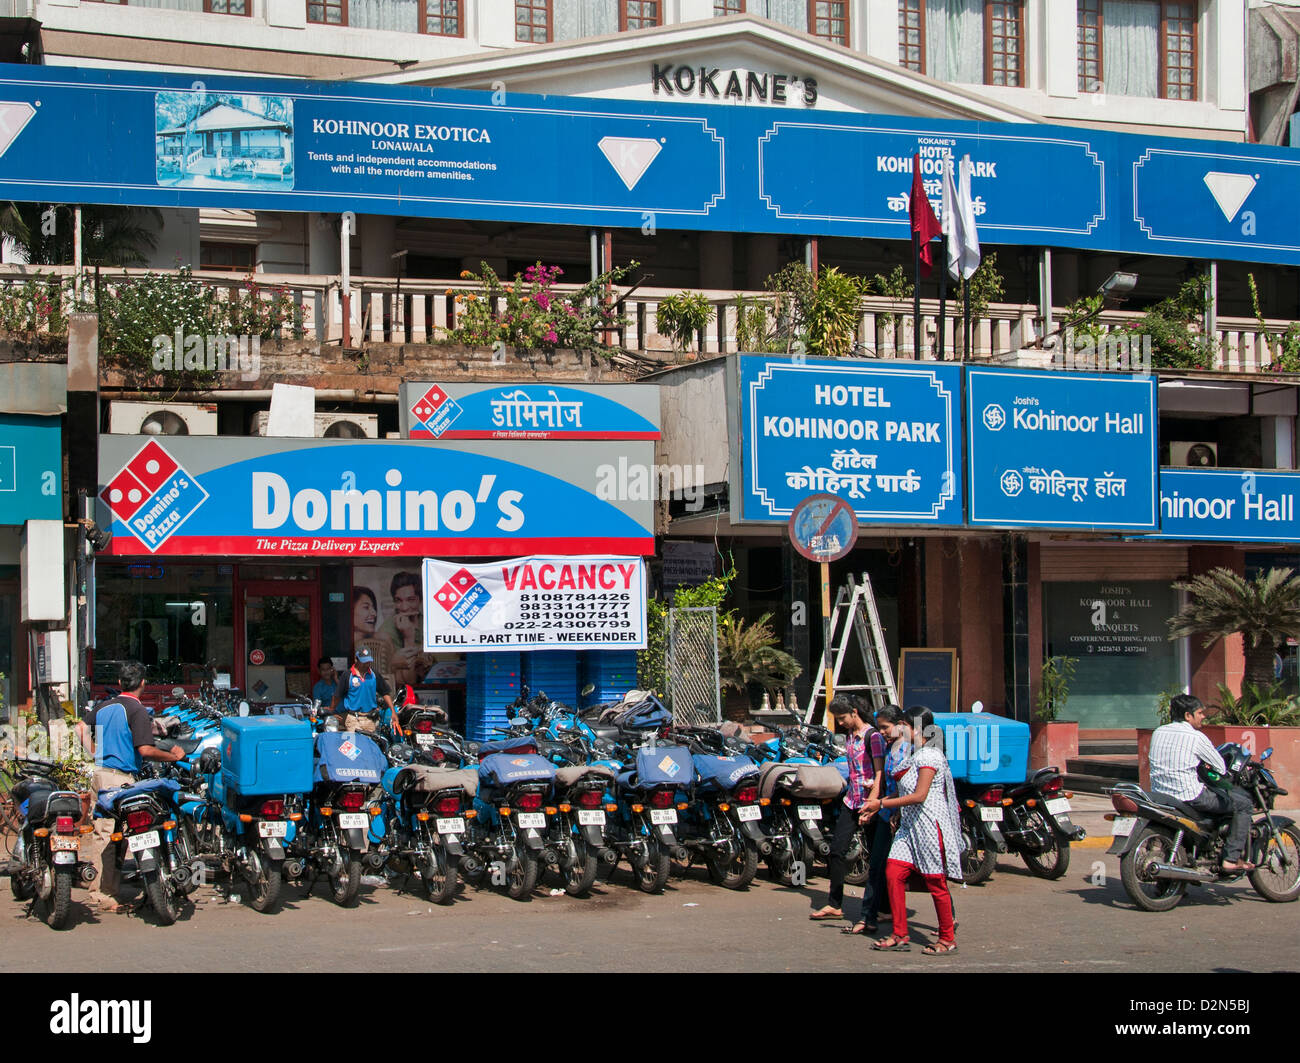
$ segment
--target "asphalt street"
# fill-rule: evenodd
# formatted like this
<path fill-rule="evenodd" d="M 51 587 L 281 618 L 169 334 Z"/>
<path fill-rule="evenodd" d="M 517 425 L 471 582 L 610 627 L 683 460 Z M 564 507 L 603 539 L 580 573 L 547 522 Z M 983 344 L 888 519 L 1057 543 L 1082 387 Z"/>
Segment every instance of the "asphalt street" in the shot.
<path fill-rule="evenodd" d="M 52 931 L 0 888 L 0 972 L 129 970 L 239 972 L 375 971 L 826 972 L 957 970 L 975 972 L 1215 972 L 1300 970 L 1300 904 L 1268 904 L 1246 885 L 1191 889 L 1182 905 L 1165 915 L 1140 912 L 1128 901 L 1119 882 L 1117 862 L 1098 847 L 1075 850 L 1068 874 L 1055 883 L 1031 877 L 1019 858 L 1004 855 L 988 884 L 955 890 L 959 952 L 947 957 L 924 957 L 917 946 L 934 938 L 935 918 L 928 894 L 908 894 L 914 950 L 907 954 L 872 953 L 864 939 L 840 933 L 842 924 L 810 922 L 808 915 L 825 902 L 824 877 L 801 889 L 781 888 L 761 873 L 750 888 L 735 893 L 712 885 L 697 867 L 656 897 L 633 889 L 625 867 L 585 899 L 551 895 L 555 884 L 545 880 L 530 900 L 518 903 L 489 888 L 465 888 L 451 906 L 436 907 L 414 894 L 387 887 L 364 887 L 356 909 L 340 910 L 319 885 L 312 896 L 287 886 L 279 911 L 262 915 L 206 886 L 173 927 L 158 927 L 147 910 L 136 914 L 97 914 L 80 902 L 87 894 L 75 890 L 76 914 L 69 930 Z M 857 914 L 859 891 L 851 889 L 845 912 Z"/>

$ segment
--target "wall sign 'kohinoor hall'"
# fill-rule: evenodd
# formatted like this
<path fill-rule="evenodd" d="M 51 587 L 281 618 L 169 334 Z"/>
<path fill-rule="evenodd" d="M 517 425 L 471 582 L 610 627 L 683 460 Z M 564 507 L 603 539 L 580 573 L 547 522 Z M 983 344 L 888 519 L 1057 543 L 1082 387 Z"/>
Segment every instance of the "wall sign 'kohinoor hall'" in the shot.
<path fill-rule="evenodd" d="M 811 77 L 736 69 L 728 70 L 706 65 L 697 66 L 669 62 L 652 64 L 651 85 L 655 95 L 764 104 L 786 104 L 797 99 L 809 108 L 815 106 L 818 99 L 817 79 Z"/>

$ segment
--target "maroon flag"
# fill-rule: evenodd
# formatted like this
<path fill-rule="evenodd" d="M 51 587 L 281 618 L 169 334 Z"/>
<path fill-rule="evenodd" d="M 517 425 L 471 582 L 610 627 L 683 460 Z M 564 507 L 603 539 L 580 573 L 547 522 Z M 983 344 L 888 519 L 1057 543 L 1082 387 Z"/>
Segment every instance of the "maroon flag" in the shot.
<path fill-rule="evenodd" d="M 943 233 L 938 219 L 934 213 L 923 187 L 920 156 L 918 152 L 913 158 L 913 180 L 909 203 L 909 212 L 912 234 L 917 239 L 923 275 L 928 277 L 932 269 L 932 250 L 929 243 Z"/>

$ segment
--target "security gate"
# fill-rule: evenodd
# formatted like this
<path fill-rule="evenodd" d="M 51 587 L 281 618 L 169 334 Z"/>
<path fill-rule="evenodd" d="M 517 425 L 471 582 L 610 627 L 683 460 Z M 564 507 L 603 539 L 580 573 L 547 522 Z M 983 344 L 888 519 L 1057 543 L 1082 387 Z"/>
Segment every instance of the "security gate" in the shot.
<path fill-rule="evenodd" d="M 672 608 L 668 612 L 668 631 L 666 669 L 669 703 L 675 723 L 688 726 L 704 726 L 718 724 L 721 720 L 717 640 L 717 610 L 712 606 Z"/>

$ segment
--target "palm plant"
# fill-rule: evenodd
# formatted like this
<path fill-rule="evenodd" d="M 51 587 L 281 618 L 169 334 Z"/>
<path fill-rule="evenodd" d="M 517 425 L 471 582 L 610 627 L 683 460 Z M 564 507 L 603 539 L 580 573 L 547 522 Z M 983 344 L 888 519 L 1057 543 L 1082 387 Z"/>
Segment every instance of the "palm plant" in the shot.
<path fill-rule="evenodd" d="M 1300 634 L 1300 577 L 1290 568 L 1273 568 L 1249 580 L 1226 568 L 1216 568 L 1188 580 L 1174 583 L 1175 588 L 1189 592 L 1189 600 L 1176 615 L 1168 620 L 1171 639 L 1203 635 L 1206 649 L 1222 638 L 1235 634 L 1242 634 L 1245 654 L 1245 681 L 1261 689 L 1272 684 L 1275 645 Z"/>
<path fill-rule="evenodd" d="M 156 208 L 97 205 L 82 206 L 82 261 L 87 266 L 137 266 L 146 264 L 148 253 L 156 249 L 163 222 L 161 213 Z M 72 264 L 74 236 L 73 207 L 57 205 L 53 232 L 48 232 L 43 217 L 45 209 L 40 204 L 8 202 L 0 210 L 0 235 L 12 242 L 19 256 L 32 265 Z"/>
<path fill-rule="evenodd" d="M 794 657 L 777 648 L 779 640 L 770 624 L 772 613 L 766 613 L 755 622 L 748 622 L 730 611 L 718 617 L 719 678 L 722 686 L 744 691 L 751 682 L 768 688 L 788 686 L 802 671 L 802 667 Z"/>

